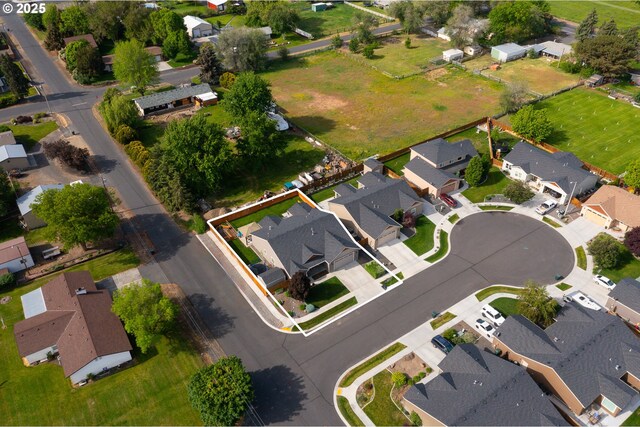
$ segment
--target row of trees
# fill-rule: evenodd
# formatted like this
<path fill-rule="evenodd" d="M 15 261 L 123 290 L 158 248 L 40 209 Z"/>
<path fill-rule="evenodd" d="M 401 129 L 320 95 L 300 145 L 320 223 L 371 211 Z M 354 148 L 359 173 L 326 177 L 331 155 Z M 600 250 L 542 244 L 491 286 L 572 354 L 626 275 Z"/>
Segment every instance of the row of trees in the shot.
<path fill-rule="evenodd" d="M 0 56 L 0 74 L 4 77 L 11 92 L 14 98 L 14 101 L 21 99 L 27 95 L 29 90 L 29 82 L 20 68 L 8 55 L 4 54 Z"/>

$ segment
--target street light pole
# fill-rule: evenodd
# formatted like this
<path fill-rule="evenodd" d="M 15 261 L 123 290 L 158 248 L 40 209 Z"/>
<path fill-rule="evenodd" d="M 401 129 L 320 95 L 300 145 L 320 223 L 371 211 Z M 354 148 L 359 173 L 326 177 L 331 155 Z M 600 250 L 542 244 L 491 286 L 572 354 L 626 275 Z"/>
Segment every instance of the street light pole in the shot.
<path fill-rule="evenodd" d="M 567 204 L 565 210 L 565 214 L 568 214 L 569 205 L 573 197 L 577 183 L 577 180 L 574 184 L 572 191 L 569 198 L 568 199 Z"/>

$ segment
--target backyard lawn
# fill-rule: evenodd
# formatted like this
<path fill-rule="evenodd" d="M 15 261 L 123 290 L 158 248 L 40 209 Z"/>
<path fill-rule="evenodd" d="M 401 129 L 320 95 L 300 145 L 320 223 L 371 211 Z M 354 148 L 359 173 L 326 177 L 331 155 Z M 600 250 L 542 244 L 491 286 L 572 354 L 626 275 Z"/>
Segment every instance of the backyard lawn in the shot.
<path fill-rule="evenodd" d="M 309 304 L 313 304 L 316 308 L 320 308 L 341 297 L 348 294 L 350 292 L 336 276 L 321 283 L 315 285 L 310 289 L 305 302 Z"/>
<path fill-rule="evenodd" d="M 366 414 L 376 426 L 399 426 L 410 425 L 409 421 L 394 403 L 391 399 L 390 394 L 393 387 L 393 383 L 391 379 L 391 372 L 384 370 L 373 377 L 373 381 L 375 392 L 373 400 L 363 409 Z"/>
<path fill-rule="evenodd" d="M 250 214 L 231 221 L 231 224 L 237 229 L 243 226 L 254 222 L 258 222 L 268 215 L 279 216 L 283 214 L 292 206 L 296 203 L 301 202 L 300 198 L 297 196 L 282 201 L 273 205 L 264 208 Z"/>
<path fill-rule="evenodd" d="M 257 263 L 261 261 L 257 254 L 250 248 L 244 245 L 240 239 L 234 239 L 228 242 L 231 247 L 240 257 L 246 265 L 249 265 Z"/>
<path fill-rule="evenodd" d="M 605 94 L 584 88 L 578 88 L 535 104 L 536 109 L 546 108 L 548 116 L 554 128 L 552 135 L 545 141 L 562 150 L 572 152 L 582 160 L 595 165 L 615 174 L 623 173 L 631 159 L 640 158 L 640 134 L 637 127 L 640 122 L 640 110 L 627 103 L 610 99 Z"/>
<path fill-rule="evenodd" d="M 569 1 L 560 0 L 549 2 L 551 9 L 551 14 L 558 17 L 577 23 L 579 23 L 595 8 L 598 14 L 599 20 L 598 26 L 607 20 L 614 19 L 618 26 L 624 28 L 637 25 L 640 20 L 640 6 L 634 2 L 629 0 L 611 1 L 609 2 L 605 1 L 589 0 Z"/>
<path fill-rule="evenodd" d="M 504 297 L 500 297 L 488 304 L 493 307 L 505 317 L 517 314 L 520 314 L 518 307 L 519 300 L 514 298 Z"/>
<path fill-rule="evenodd" d="M 403 169 L 405 165 L 409 162 L 411 152 L 406 153 L 402 155 L 387 161 L 383 163 L 386 167 L 394 172 L 398 175 L 403 175 L 402 169 Z"/>
<path fill-rule="evenodd" d="M 404 239 L 404 244 L 412 250 L 415 254 L 419 256 L 431 250 L 434 246 L 434 240 L 435 224 L 429 220 L 426 216 L 422 215 L 416 221 L 416 231 L 415 235 L 405 240 Z"/>
<path fill-rule="evenodd" d="M 320 54 L 279 63 L 262 75 L 272 83 L 272 91 L 276 100 L 287 112 L 287 116 L 294 122 L 352 159 L 361 159 L 370 155 L 388 153 L 424 140 L 444 131 L 464 124 L 483 116 L 494 114 L 499 111 L 499 99 L 503 85 L 454 68 L 442 68 L 423 75 L 397 80 L 393 80 L 365 66 L 334 52 L 325 52 Z"/>
<path fill-rule="evenodd" d="M 493 194 L 501 194 L 504 189 L 509 182 L 509 179 L 496 167 L 492 167 L 489 172 L 488 176 L 484 183 L 483 183 L 477 187 L 471 187 L 461 193 L 473 203 L 477 203 L 484 202 L 486 197 Z"/>
<path fill-rule="evenodd" d="M 548 94 L 570 86 L 578 82 L 580 78 L 577 74 L 569 74 L 557 68 L 558 61 L 551 62 L 546 58 L 540 58 L 534 59 L 524 58 L 524 59 L 508 62 L 501 65 L 499 70 L 484 70 L 483 74 L 491 75 L 507 82 L 522 81 L 526 83 L 531 91 L 541 94 Z"/>
<path fill-rule="evenodd" d="M 311 197 L 317 204 L 323 201 L 334 197 L 335 193 L 335 188 L 341 184 L 337 184 L 330 187 L 326 188 L 311 195 Z M 357 188 L 358 185 L 357 182 L 361 176 L 359 175 L 349 180 L 342 183 L 349 184 Z"/>
<path fill-rule="evenodd" d="M 43 123 L 37 124 L 9 125 L 8 126 L 14 135 L 17 143 L 24 145 L 26 151 L 28 151 L 41 139 L 58 128 L 56 121 L 48 121 Z"/>
<path fill-rule="evenodd" d="M 410 36 L 411 40 L 411 46 L 408 50 L 404 45 L 407 35 L 399 35 L 397 36 L 391 36 L 381 39 L 381 47 L 375 50 L 373 58 L 367 59 L 358 53 L 350 53 L 345 47 L 344 51 L 356 60 L 361 61 L 368 65 L 376 67 L 379 71 L 388 73 L 397 77 L 401 77 L 419 72 L 431 65 L 430 60 L 435 58 L 442 59 L 442 51 L 450 48 L 449 43 L 444 40 L 423 35 L 418 36 L 414 35 Z"/>

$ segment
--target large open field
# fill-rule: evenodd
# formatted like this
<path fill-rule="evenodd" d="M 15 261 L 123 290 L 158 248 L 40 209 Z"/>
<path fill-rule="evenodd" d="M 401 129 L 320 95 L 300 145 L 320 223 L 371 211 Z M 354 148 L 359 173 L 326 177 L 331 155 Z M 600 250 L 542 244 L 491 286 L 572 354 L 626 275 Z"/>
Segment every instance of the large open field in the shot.
<path fill-rule="evenodd" d="M 560 18 L 579 23 L 595 8 L 598 14 L 599 20 L 599 24 L 610 19 L 614 19 L 619 27 L 625 28 L 640 24 L 640 6 L 633 1 L 629 0 L 602 1 L 590 0 L 580 0 L 578 1 L 553 1 L 549 2 L 552 14 Z"/>
<path fill-rule="evenodd" d="M 301 20 L 298 24 L 299 28 L 312 34 L 316 39 L 326 37 L 341 32 L 349 31 L 353 25 L 351 21 L 359 10 L 344 4 L 334 3 L 335 7 L 319 12 L 313 12 L 311 9 L 311 2 L 296 2 L 292 4 L 299 12 Z"/>
<path fill-rule="evenodd" d="M 549 118 L 554 126 L 554 133 L 546 141 L 562 150 L 571 151 L 583 160 L 616 174 L 622 173 L 630 161 L 640 157 L 640 110 L 626 103 L 610 99 L 600 92 L 583 88 L 578 88 L 548 99 L 535 105 L 536 108 L 546 108 Z"/>
<path fill-rule="evenodd" d="M 499 98 L 503 85 L 454 68 L 442 68 L 429 73 L 400 80 L 391 79 L 376 71 L 331 51 L 316 55 L 277 64 L 269 71 L 262 75 L 272 83 L 272 91 L 279 105 L 285 109 L 288 117 L 296 123 L 353 159 L 360 159 L 376 153 L 384 154 L 426 139 L 434 135 L 499 111 Z"/>
<path fill-rule="evenodd" d="M 564 72 L 557 67 L 558 61 L 551 61 L 546 58 L 541 58 L 533 59 L 526 58 L 510 62 L 501 65 L 499 70 L 485 70 L 483 73 L 500 79 L 508 82 L 512 82 L 520 80 L 526 82 L 530 90 L 542 94 L 549 94 L 572 85 L 579 81 L 579 76 L 576 74 L 571 74 Z"/>

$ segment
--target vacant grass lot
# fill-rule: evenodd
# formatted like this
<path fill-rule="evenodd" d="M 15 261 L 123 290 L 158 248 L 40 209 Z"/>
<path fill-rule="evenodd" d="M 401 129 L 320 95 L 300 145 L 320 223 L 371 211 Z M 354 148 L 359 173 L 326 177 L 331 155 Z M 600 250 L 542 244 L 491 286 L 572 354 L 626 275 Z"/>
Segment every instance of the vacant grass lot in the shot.
<path fill-rule="evenodd" d="M 393 383 L 391 379 L 391 372 L 384 370 L 373 377 L 373 382 L 375 390 L 374 399 L 363 409 L 366 414 L 376 426 L 401 426 L 408 425 L 409 421 L 393 402 L 390 395 L 393 387 Z"/>
<path fill-rule="evenodd" d="M 579 23 L 595 8 L 598 14 L 599 20 L 599 25 L 608 20 L 614 19 L 619 27 L 625 28 L 637 25 L 640 20 L 640 7 L 634 2 L 629 0 L 609 1 L 579 0 L 581 1 L 555 1 L 549 2 L 551 9 L 551 13 L 555 16 L 577 23 Z"/>
<path fill-rule="evenodd" d="M 554 127 L 554 133 L 545 141 L 562 150 L 573 152 L 582 160 L 590 163 L 616 174 L 622 173 L 631 160 L 640 157 L 640 133 L 637 128 L 640 121 L 640 110 L 627 103 L 610 99 L 600 92 L 583 88 L 578 88 L 548 99 L 534 105 L 538 109 L 547 108 L 547 114 Z"/>
<path fill-rule="evenodd" d="M 423 35 L 418 36 L 414 35 L 410 35 L 411 43 L 411 47 L 407 49 L 404 44 L 407 37 L 406 35 L 400 35 L 396 36 L 390 36 L 380 40 L 382 44 L 380 48 L 375 50 L 374 58 L 368 59 L 364 58 L 360 53 L 356 54 L 350 53 L 345 47 L 345 52 L 357 60 L 362 61 L 367 65 L 374 66 L 381 71 L 387 72 L 394 76 L 400 77 L 418 72 L 430 65 L 430 60 L 436 58 L 442 58 L 442 51 L 450 48 L 449 43 L 441 39 L 430 37 Z"/>
<path fill-rule="evenodd" d="M 498 112 L 499 96 L 502 90 L 501 84 L 452 68 L 443 68 L 430 73 L 399 80 L 392 80 L 371 69 L 334 52 L 326 52 L 320 54 L 279 63 L 262 75 L 272 83 L 272 91 L 279 105 L 285 109 L 289 118 L 328 144 L 336 148 L 352 159 L 360 159 L 376 153 L 384 154 L 421 141 L 444 131 L 464 124 L 483 116 Z"/>
<path fill-rule="evenodd" d="M 412 250 L 415 254 L 419 256 L 424 254 L 432 249 L 434 245 L 434 240 L 435 224 L 429 220 L 426 216 L 422 215 L 416 221 L 416 233 L 411 237 L 403 241 L 403 243 Z"/>
<path fill-rule="evenodd" d="M 566 73 L 557 68 L 557 61 L 552 62 L 545 58 L 541 58 L 533 59 L 526 58 L 509 62 L 501 65 L 499 70 L 486 70 L 482 72 L 507 82 L 522 81 L 526 82 L 530 90 L 542 94 L 548 94 L 572 85 L 579 81 L 579 75 Z"/>
<path fill-rule="evenodd" d="M 350 31 L 352 24 L 352 20 L 358 11 L 354 8 L 344 4 L 334 3 L 335 7 L 319 12 L 313 12 L 311 9 L 311 2 L 293 2 L 294 8 L 298 10 L 301 19 L 297 27 L 312 34 L 316 39 L 330 36 L 340 32 Z"/>
<path fill-rule="evenodd" d="M 477 187 L 471 187 L 461 193 L 473 203 L 477 203 L 484 202 L 486 197 L 493 194 L 501 194 L 504 189 L 509 182 L 509 179 L 496 167 L 492 167 L 484 183 L 483 183 Z"/>

